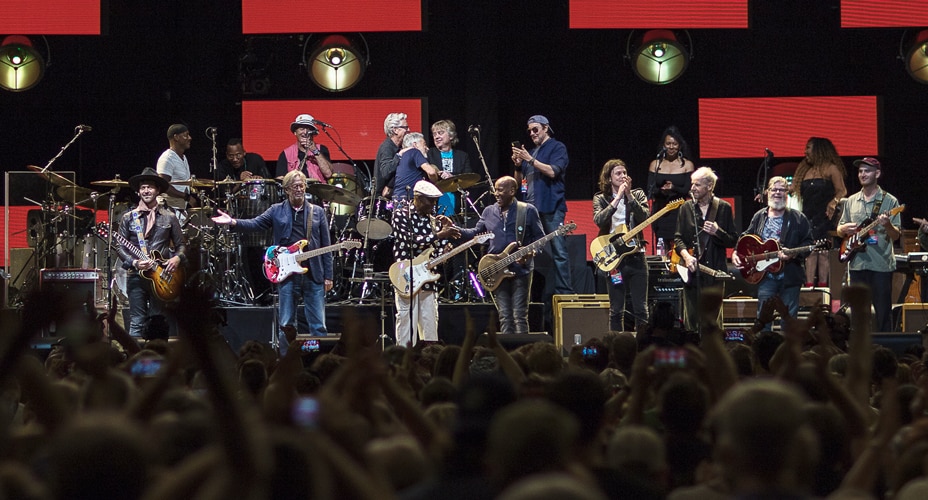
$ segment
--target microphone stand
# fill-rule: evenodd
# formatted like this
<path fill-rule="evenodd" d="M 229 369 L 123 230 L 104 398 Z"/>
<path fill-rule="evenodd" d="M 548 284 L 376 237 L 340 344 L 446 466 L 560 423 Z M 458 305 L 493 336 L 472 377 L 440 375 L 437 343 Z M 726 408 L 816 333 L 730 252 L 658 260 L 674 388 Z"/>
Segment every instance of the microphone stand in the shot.
<path fill-rule="evenodd" d="M 75 128 L 76 133 L 68 143 L 64 145 L 56 155 L 41 169 L 41 173 L 45 173 L 57 159 L 59 159 L 63 154 L 86 130 L 83 126 L 79 126 Z"/>
<path fill-rule="evenodd" d="M 770 163 L 771 154 L 765 152 L 764 159 L 759 168 L 756 175 L 754 194 L 755 201 L 763 204 L 763 199 L 762 194 L 765 190 L 768 180 L 769 171 L 771 167 L 771 161 Z M 763 179 L 760 178 L 762 174 Z M 761 198 L 757 199 L 759 195 Z"/>
<path fill-rule="evenodd" d="M 471 133 L 471 137 L 476 147 L 480 161 L 483 167 L 488 180 L 490 184 L 490 186 L 494 186 L 494 182 L 490 173 L 480 146 L 479 131 L 478 129 L 474 129 Z"/>
<path fill-rule="evenodd" d="M 369 192 L 374 196 L 377 194 L 373 192 L 374 186 L 372 185 L 376 183 L 375 178 L 372 173 L 366 162 L 362 162 L 364 166 L 364 170 L 361 170 L 355 160 L 345 151 L 340 142 L 333 137 L 329 132 L 327 126 L 322 126 L 322 130 L 335 146 L 344 156 L 353 167 L 357 178 L 360 177 L 356 174 L 362 173 L 367 176 L 367 181 L 363 183 L 363 188 L 366 193 Z"/>
<path fill-rule="evenodd" d="M 702 256 L 702 250 L 699 239 L 702 230 L 699 223 L 699 213 L 698 202 L 695 198 L 691 196 L 691 200 L 693 209 L 694 223 L 694 245 L 693 250 L 697 263 L 696 270 L 692 273 L 695 280 L 696 290 L 695 302 L 698 310 L 701 305 L 701 294 L 702 290 L 701 281 L 701 276 L 699 268 L 699 261 Z M 701 336 L 701 322 L 697 321 L 696 326 L 696 333 Z"/>
<path fill-rule="evenodd" d="M 657 176 L 660 172 L 660 168 L 665 156 L 665 152 L 663 148 L 657 157 L 658 163 L 656 166 L 654 174 L 649 183 L 648 192 L 648 199 L 654 201 L 654 195 L 656 190 Z"/>

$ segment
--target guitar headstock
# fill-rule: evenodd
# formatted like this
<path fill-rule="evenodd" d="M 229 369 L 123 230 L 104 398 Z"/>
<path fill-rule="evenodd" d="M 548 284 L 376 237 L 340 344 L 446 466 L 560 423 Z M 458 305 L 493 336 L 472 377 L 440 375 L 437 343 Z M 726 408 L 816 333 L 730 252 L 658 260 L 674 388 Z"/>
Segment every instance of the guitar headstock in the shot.
<path fill-rule="evenodd" d="M 894 208 L 889 211 L 889 216 L 893 216 L 898 214 L 904 211 L 906 206 L 907 205 L 903 204 L 899 206 Z"/>
<path fill-rule="evenodd" d="M 361 242 L 358 240 L 347 240 L 341 243 L 342 249 L 347 250 L 359 248 L 362 246 Z"/>
<path fill-rule="evenodd" d="M 561 235 L 567 234 L 572 232 L 576 229 L 577 225 L 572 221 L 561 225 L 556 231 Z"/>
<path fill-rule="evenodd" d="M 486 232 L 476 235 L 474 238 L 479 244 L 483 244 L 495 238 L 494 234 L 490 232 Z"/>
<path fill-rule="evenodd" d="M 680 198 L 670 202 L 665 207 L 671 210 L 681 207 L 684 204 L 686 200 L 684 198 Z"/>

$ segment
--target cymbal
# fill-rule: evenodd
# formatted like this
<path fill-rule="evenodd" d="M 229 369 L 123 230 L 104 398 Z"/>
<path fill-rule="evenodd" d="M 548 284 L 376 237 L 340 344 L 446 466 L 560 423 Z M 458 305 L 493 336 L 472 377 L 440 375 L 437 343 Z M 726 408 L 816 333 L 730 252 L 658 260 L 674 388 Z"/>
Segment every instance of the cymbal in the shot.
<path fill-rule="evenodd" d="M 244 182 L 239 180 L 235 180 L 230 178 L 227 178 L 227 179 L 215 182 L 215 185 L 219 186 L 222 185 L 239 185 L 244 184 Z"/>
<path fill-rule="evenodd" d="M 457 191 L 459 189 L 465 189 L 473 186 L 480 181 L 480 175 L 476 173 L 466 173 L 440 180 L 434 184 L 444 193 Z"/>
<path fill-rule="evenodd" d="M 32 171 L 39 173 L 41 177 L 56 186 L 76 186 L 73 182 L 51 170 L 42 171 L 42 168 L 35 165 L 27 165 L 27 168 Z"/>
<path fill-rule="evenodd" d="M 191 178 L 183 181 L 171 181 L 171 184 L 178 185 L 195 187 L 196 188 L 210 188 L 215 187 L 215 181 L 209 180 L 204 180 L 195 178 Z"/>
<path fill-rule="evenodd" d="M 91 185 L 107 187 L 116 187 L 120 188 L 124 187 L 128 187 L 129 182 L 121 179 L 117 176 L 116 178 L 108 180 L 94 181 L 90 183 Z"/>
<path fill-rule="evenodd" d="M 56 194 L 66 201 L 70 201 L 77 206 L 92 209 L 102 209 L 107 208 L 109 200 L 110 193 L 102 194 L 96 192 L 90 189 L 77 186 L 62 186 L 57 188 Z"/>
<path fill-rule="evenodd" d="M 61 186 L 56 189 L 56 194 L 63 199 L 72 201 L 77 200 L 81 200 L 89 197 L 94 192 L 90 189 L 71 185 L 73 186 Z"/>
<path fill-rule="evenodd" d="M 361 198 L 356 194 L 341 187 L 319 183 L 317 184 L 310 184 L 307 188 L 307 192 L 317 197 L 322 200 L 345 205 L 357 206 L 360 202 Z"/>

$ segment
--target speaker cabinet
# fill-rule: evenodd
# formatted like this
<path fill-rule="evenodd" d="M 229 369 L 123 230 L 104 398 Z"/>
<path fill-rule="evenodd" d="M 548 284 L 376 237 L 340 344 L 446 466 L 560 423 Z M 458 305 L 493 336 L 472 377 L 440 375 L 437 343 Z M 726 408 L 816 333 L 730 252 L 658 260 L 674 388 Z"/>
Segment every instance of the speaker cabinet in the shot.
<path fill-rule="evenodd" d="M 928 325 L 928 303 L 906 303 L 894 307 L 894 309 L 901 309 L 901 332 L 916 332 Z"/>
<path fill-rule="evenodd" d="M 243 344 L 251 340 L 270 345 L 274 328 L 274 307 L 226 307 L 218 309 L 222 322 L 220 327 L 221 333 L 233 351 L 237 353 Z"/>
<path fill-rule="evenodd" d="M 58 268 L 41 269 L 39 275 L 39 289 L 44 292 L 51 292 L 57 295 L 71 307 L 81 304 L 89 311 L 95 310 L 97 293 L 99 287 L 100 275 L 99 271 L 94 269 Z M 43 331 L 43 336 L 57 336 L 56 325 L 52 324 L 47 330 Z"/>
<path fill-rule="evenodd" d="M 577 339 L 582 343 L 594 338 L 601 338 L 610 331 L 608 295 L 554 295 L 553 300 L 555 340 L 555 345 L 560 348 L 574 344 Z"/>

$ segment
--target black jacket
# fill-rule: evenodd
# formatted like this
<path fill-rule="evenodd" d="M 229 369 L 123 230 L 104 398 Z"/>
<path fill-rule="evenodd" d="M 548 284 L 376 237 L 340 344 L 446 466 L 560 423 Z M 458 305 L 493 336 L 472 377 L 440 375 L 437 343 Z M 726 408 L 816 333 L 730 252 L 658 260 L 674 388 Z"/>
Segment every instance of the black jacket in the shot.
<path fill-rule="evenodd" d="M 813 245 L 810 221 L 800 211 L 787 208 L 783 216 L 783 224 L 779 239 L 780 249 L 786 249 Z M 803 262 L 810 252 L 804 252 L 787 261 L 783 267 L 784 277 L 784 286 L 800 286 L 805 280 Z M 767 220 L 768 208 L 763 208 L 755 213 L 748 228 L 743 234 L 752 234 L 760 236 Z"/>

